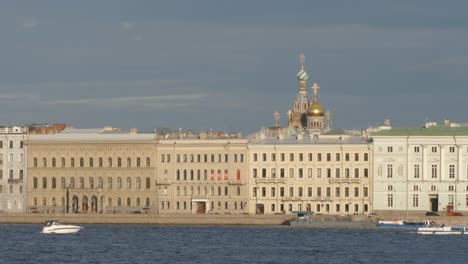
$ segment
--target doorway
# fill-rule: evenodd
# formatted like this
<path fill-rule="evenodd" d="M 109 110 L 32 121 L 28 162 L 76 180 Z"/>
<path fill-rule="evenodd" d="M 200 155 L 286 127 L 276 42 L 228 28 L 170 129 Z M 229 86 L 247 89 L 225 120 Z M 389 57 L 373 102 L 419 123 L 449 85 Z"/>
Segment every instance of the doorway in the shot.
<path fill-rule="evenodd" d="M 256 204 L 256 214 L 264 214 L 264 204 Z"/>
<path fill-rule="evenodd" d="M 196 212 L 198 214 L 205 214 L 206 212 L 206 202 L 196 202 L 196 209 L 197 207 Z"/>
<path fill-rule="evenodd" d="M 436 194 L 432 194 L 428 197 L 430 198 L 431 211 L 436 212 L 438 212 L 438 195 Z"/>

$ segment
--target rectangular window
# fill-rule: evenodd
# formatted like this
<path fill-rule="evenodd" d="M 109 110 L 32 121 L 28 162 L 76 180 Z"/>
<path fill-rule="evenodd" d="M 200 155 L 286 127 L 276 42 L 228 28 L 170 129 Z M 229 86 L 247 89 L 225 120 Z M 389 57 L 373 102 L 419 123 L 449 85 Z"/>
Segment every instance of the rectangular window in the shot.
<path fill-rule="evenodd" d="M 271 161 L 276 161 L 276 155 L 277 154 L 273 153 L 271 155 Z"/>
<path fill-rule="evenodd" d="M 349 178 L 350 176 L 350 169 L 349 168 L 345 168 L 345 178 Z"/>
<path fill-rule="evenodd" d="M 345 161 L 350 161 L 350 157 L 349 153 L 345 153 Z"/>
<path fill-rule="evenodd" d="M 312 187 L 308 187 L 308 197 L 311 197 L 312 195 Z M 467 196 L 468 198 L 468 195 Z"/>
<path fill-rule="evenodd" d="M 355 161 L 359 161 L 359 153 L 355 153 Z"/>
<path fill-rule="evenodd" d="M 387 178 L 392 178 L 393 176 L 393 165 L 391 164 L 387 164 Z"/>
<path fill-rule="evenodd" d="M 467 208 L 468 206 L 468 194 L 467 194 L 465 200 L 465 204 Z"/>
<path fill-rule="evenodd" d="M 327 168 L 326 170 L 327 176 L 327 178 L 331 178 L 331 168 Z"/>
<path fill-rule="evenodd" d="M 290 153 L 290 161 L 294 161 L 294 153 Z"/>
<path fill-rule="evenodd" d="M 368 153 L 364 153 L 364 161 L 368 161 L 369 156 Z"/>
<path fill-rule="evenodd" d="M 355 187 L 354 190 L 354 197 L 359 197 L 359 187 Z"/>
<path fill-rule="evenodd" d="M 368 168 L 364 168 L 364 177 L 367 178 L 369 177 L 369 172 Z"/>
<path fill-rule="evenodd" d="M 23 141 L 20 141 L 20 147 L 18 148 L 22 149 L 24 145 Z"/>
<path fill-rule="evenodd" d="M 276 178 L 276 169 L 275 168 L 271 168 L 271 178 Z"/>
<path fill-rule="evenodd" d="M 299 187 L 298 190 L 298 195 L 299 197 L 303 197 L 303 187 Z"/>
<path fill-rule="evenodd" d="M 313 176 L 313 169 L 312 168 L 308 168 L 308 178 L 312 178 Z"/>
<path fill-rule="evenodd" d="M 355 178 L 359 178 L 359 168 L 355 168 L 354 175 L 355 173 Z"/>
<path fill-rule="evenodd" d="M 275 187 L 271 187 L 271 197 L 275 197 L 276 196 L 276 192 L 274 191 L 276 191 Z"/>
<path fill-rule="evenodd" d="M 345 197 L 349 197 L 349 187 L 345 187 Z"/>
<path fill-rule="evenodd" d="M 253 161 L 256 162 L 257 160 L 257 153 L 254 153 L 253 156 Z"/>
<path fill-rule="evenodd" d="M 454 177 L 455 179 L 455 165 L 451 164 L 450 166 L 449 164 L 449 178 L 453 179 Z"/>
<path fill-rule="evenodd" d="M 364 197 L 368 197 L 369 196 L 368 187 L 363 187 L 363 193 Z"/>
<path fill-rule="evenodd" d="M 340 153 L 336 153 L 336 161 L 340 161 Z"/>
<path fill-rule="evenodd" d="M 284 187 L 280 187 L 280 197 L 284 197 L 285 196 L 284 193 Z"/>
<path fill-rule="evenodd" d="M 419 164 L 415 164 L 414 167 L 414 178 L 419 178 L 420 176 L 420 166 Z"/>
<path fill-rule="evenodd" d="M 331 188 L 330 187 L 326 187 L 326 197 L 330 197 L 331 195 Z"/>
<path fill-rule="evenodd" d="M 321 178 L 322 176 L 322 168 L 317 168 L 317 178 Z"/>
<path fill-rule="evenodd" d="M 285 161 L 285 153 L 281 153 L 280 155 L 280 159 L 281 161 Z"/>
<path fill-rule="evenodd" d="M 432 178 L 437 178 L 438 174 L 437 164 L 436 166 L 436 164 L 432 164 L 431 167 L 431 174 Z"/>
<path fill-rule="evenodd" d="M 163 153 L 161 156 L 161 163 L 164 163 L 165 161 L 165 156 Z"/>
<path fill-rule="evenodd" d="M 303 160 L 303 153 L 299 153 L 299 161 L 302 162 Z"/>
<path fill-rule="evenodd" d="M 280 177 L 283 178 L 285 177 L 285 169 L 284 168 L 280 168 Z"/>
<path fill-rule="evenodd" d="M 317 161 L 322 161 L 322 155 L 323 154 L 319 153 L 317 155 Z"/>
<path fill-rule="evenodd" d="M 312 161 L 313 159 L 313 153 L 308 153 L 308 161 Z"/>
<path fill-rule="evenodd" d="M 393 153 L 393 147 L 392 146 L 388 146 L 387 148 L 387 152 L 391 153 L 392 151 Z"/>
<path fill-rule="evenodd" d="M 257 188 L 259 187 L 253 187 L 253 197 L 257 197 Z"/>
<path fill-rule="evenodd" d="M 453 206 L 454 202 L 454 195 L 453 194 L 449 194 L 448 197 L 449 199 L 448 204 Z"/>
<path fill-rule="evenodd" d="M 262 178 L 266 178 L 267 174 L 266 176 L 267 172 L 267 169 L 266 168 L 262 168 Z"/>
<path fill-rule="evenodd" d="M 336 168 L 335 171 L 335 178 L 340 178 L 340 168 Z"/>
<path fill-rule="evenodd" d="M 340 188 L 339 187 L 335 187 L 335 197 L 340 197 Z"/>
<path fill-rule="evenodd" d="M 393 194 L 388 194 L 387 197 L 387 206 L 389 207 L 393 207 Z"/>
<path fill-rule="evenodd" d="M 289 171 L 289 178 L 294 178 L 294 168 L 290 168 Z"/>
<path fill-rule="evenodd" d="M 437 147 L 435 146 L 434 145 L 431 149 L 433 153 L 436 153 L 437 151 Z"/>
<path fill-rule="evenodd" d="M 327 153 L 326 155 L 326 159 L 327 161 L 331 161 L 331 153 Z"/>
<path fill-rule="evenodd" d="M 294 196 L 294 187 L 289 187 L 289 196 L 292 197 Z"/>
<path fill-rule="evenodd" d="M 449 148 L 449 152 L 451 153 L 455 153 L 455 148 L 456 147 L 452 146 L 450 147 Z"/>
<path fill-rule="evenodd" d="M 253 170 L 253 178 L 257 178 L 257 170 L 255 167 Z"/>
<path fill-rule="evenodd" d="M 262 197 L 266 197 L 266 187 L 262 187 Z"/>
<path fill-rule="evenodd" d="M 321 187 L 317 187 L 317 197 L 321 197 Z"/>
<path fill-rule="evenodd" d="M 262 155 L 262 161 L 265 161 L 263 162 L 267 161 L 267 155 L 268 154 L 264 153 Z"/>
<path fill-rule="evenodd" d="M 419 203 L 418 194 L 413 194 L 413 207 L 418 207 L 419 205 Z"/>
<path fill-rule="evenodd" d="M 299 168 L 298 171 L 298 176 L 299 178 L 303 178 L 303 168 Z"/>
<path fill-rule="evenodd" d="M 235 163 L 238 162 L 238 154 L 234 154 L 234 161 Z M 198 163 L 200 160 L 200 155 L 198 155 Z"/>
<path fill-rule="evenodd" d="M 419 146 L 415 146 L 414 148 L 414 152 L 417 153 L 421 152 L 420 151 L 420 147 Z"/>
<path fill-rule="evenodd" d="M 9 141 L 9 148 L 13 148 L 13 143 L 14 145 L 13 141 Z"/>

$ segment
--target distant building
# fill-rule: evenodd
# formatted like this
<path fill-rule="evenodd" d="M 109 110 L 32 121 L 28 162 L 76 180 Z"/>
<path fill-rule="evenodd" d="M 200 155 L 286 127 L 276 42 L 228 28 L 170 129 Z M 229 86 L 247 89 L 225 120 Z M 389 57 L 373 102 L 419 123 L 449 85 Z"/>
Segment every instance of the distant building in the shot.
<path fill-rule="evenodd" d="M 28 126 L 28 133 L 31 134 L 55 134 L 59 133 L 64 130 L 67 126 L 64 124 L 59 123 L 57 124 L 51 124 L 53 125 L 47 124 L 32 124 Z"/>
<path fill-rule="evenodd" d="M 26 153 L 23 144 L 27 136 L 28 128 L 26 127 L 12 126 L 14 127 L 0 127 L 0 211 L 7 212 L 23 212 L 25 209 L 26 185 L 27 176 L 26 169 Z"/>
<path fill-rule="evenodd" d="M 439 126 L 434 122 L 428 122 L 425 126 L 417 127 L 403 127 L 372 133 L 374 153 L 374 209 L 378 211 L 390 211 L 400 213 L 434 211 L 442 212 L 448 210 L 468 212 L 468 128 L 461 125 L 454 125 L 447 121 L 443 126 Z"/>

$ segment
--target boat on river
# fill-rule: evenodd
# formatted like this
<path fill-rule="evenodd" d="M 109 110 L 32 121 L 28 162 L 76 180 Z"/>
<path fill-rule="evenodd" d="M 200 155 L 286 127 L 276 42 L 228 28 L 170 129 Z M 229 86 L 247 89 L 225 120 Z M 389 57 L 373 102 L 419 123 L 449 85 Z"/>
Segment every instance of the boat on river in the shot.
<path fill-rule="evenodd" d="M 417 229 L 417 228 L 434 226 L 434 221 L 425 220 L 423 221 L 402 220 L 379 220 L 377 224 L 377 227 L 388 228 L 413 228 Z"/>
<path fill-rule="evenodd" d="M 444 235 L 457 234 L 461 235 L 468 234 L 468 226 L 447 226 L 442 225 L 438 226 L 434 226 L 424 227 L 418 228 L 417 234 L 429 234 Z"/>
<path fill-rule="evenodd" d="M 47 220 L 44 225 L 42 231 L 42 233 L 47 234 L 71 234 L 79 232 L 82 228 L 82 227 L 74 225 L 61 224 L 56 220 Z"/>

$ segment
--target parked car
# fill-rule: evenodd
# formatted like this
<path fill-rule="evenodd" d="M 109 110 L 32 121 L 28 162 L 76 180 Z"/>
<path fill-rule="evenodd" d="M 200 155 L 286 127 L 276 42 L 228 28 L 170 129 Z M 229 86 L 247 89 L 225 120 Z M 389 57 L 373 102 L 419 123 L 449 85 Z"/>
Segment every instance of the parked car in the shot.
<path fill-rule="evenodd" d="M 369 217 L 367 218 L 378 217 L 378 214 L 376 213 L 370 213 L 367 215 Z"/>
<path fill-rule="evenodd" d="M 428 213 L 427 211 L 425 215 L 428 216 L 439 216 L 439 214 L 438 213 L 433 211 L 429 211 Z"/>

